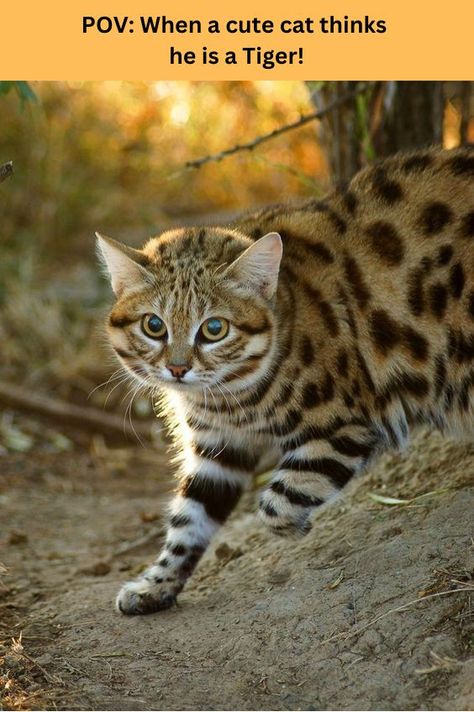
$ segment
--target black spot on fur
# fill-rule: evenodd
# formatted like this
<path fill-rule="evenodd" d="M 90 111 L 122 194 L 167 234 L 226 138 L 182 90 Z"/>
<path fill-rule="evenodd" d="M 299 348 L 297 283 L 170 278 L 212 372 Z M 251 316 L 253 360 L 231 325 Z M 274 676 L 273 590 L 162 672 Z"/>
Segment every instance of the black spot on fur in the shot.
<path fill-rule="evenodd" d="M 343 425 L 347 425 L 346 421 L 336 417 L 326 426 L 319 426 L 311 425 L 298 432 L 298 434 L 287 439 L 284 444 L 284 452 L 290 452 L 294 449 L 310 441 L 325 439 L 335 434 Z"/>
<path fill-rule="evenodd" d="M 184 545 L 180 544 L 176 544 L 169 549 L 170 553 L 176 556 L 183 556 L 187 553 L 187 549 Z"/>
<path fill-rule="evenodd" d="M 474 237 L 474 211 L 471 211 L 463 217 L 459 231 L 460 236 L 464 238 L 470 238 Z"/>
<path fill-rule="evenodd" d="M 445 396 L 445 406 L 447 410 L 451 410 L 453 404 L 455 392 L 454 393 L 454 388 L 451 383 L 446 389 Z"/>
<path fill-rule="evenodd" d="M 322 318 L 331 336 L 337 336 L 339 333 L 339 326 L 337 318 L 335 313 L 330 303 L 323 299 L 319 299 L 317 303 L 318 308 L 320 312 Z"/>
<path fill-rule="evenodd" d="M 270 504 L 262 501 L 260 503 L 260 507 L 264 512 L 265 514 L 271 518 L 274 518 L 278 516 L 278 514 L 274 507 Z"/>
<path fill-rule="evenodd" d="M 428 342 L 425 337 L 411 327 L 409 326 L 405 326 L 402 331 L 405 342 L 413 358 L 420 361 L 426 361 L 429 350 Z"/>
<path fill-rule="evenodd" d="M 305 385 L 303 392 L 303 406 L 309 409 L 313 408 L 320 404 L 321 400 L 317 386 L 313 383 L 309 383 Z"/>
<path fill-rule="evenodd" d="M 326 373 L 323 383 L 321 387 L 321 397 L 323 402 L 327 402 L 331 400 L 334 396 L 334 380 L 330 373 Z"/>
<path fill-rule="evenodd" d="M 354 407 L 355 403 L 354 399 L 351 394 L 344 390 L 343 395 L 343 401 L 347 408 L 351 409 Z"/>
<path fill-rule="evenodd" d="M 333 210 L 329 210 L 327 214 L 331 222 L 340 236 L 341 235 L 344 235 L 347 229 L 347 225 L 345 220 L 337 213 Z"/>
<path fill-rule="evenodd" d="M 459 400 L 459 405 L 462 410 L 467 411 L 469 408 L 469 390 L 471 386 L 470 381 L 466 379 L 463 383 L 460 390 L 458 398 Z"/>
<path fill-rule="evenodd" d="M 180 494 L 184 497 L 200 502 L 204 507 L 209 517 L 219 522 L 225 521 L 239 499 L 241 494 L 241 486 L 234 482 L 227 482 L 223 480 L 213 480 L 213 478 L 200 474 L 183 481 L 180 488 Z"/>
<path fill-rule="evenodd" d="M 179 568 L 179 577 L 182 581 L 186 579 L 191 575 L 204 552 L 204 547 L 198 546 L 193 546 L 190 553 L 183 562 Z"/>
<path fill-rule="evenodd" d="M 303 471 L 312 472 L 327 475 L 337 487 L 343 487 L 352 477 L 354 473 L 353 469 L 332 458 L 322 458 L 307 460 L 294 459 L 291 456 L 284 459 L 281 465 L 282 468 Z"/>
<path fill-rule="evenodd" d="M 405 372 L 399 377 L 399 386 L 401 390 L 411 394 L 412 395 L 421 397 L 427 395 L 429 391 L 429 381 L 423 376 L 421 374 Z"/>
<path fill-rule="evenodd" d="M 449 277 L 449 281 L 450 291 L 452 295 L 455 299 L 459 299 L 461 297 L 465 284 L 465 275 L 464 270 L 460 262 L 456 262 L 451 268 Z"/>
<path fill-rule="evenodd" d="M 444 266 L 448 264 L 452 258 L 454 251 L 452 245 L 444 245 L 439 248 L 436 260 L 439 267 L 440 266 Z"/>
<path fill-rule="evenodd" d="M 470 155 L 459 155 L 447 161 L 447 164 L 455 176 L 469 176 L 474 177 L 474 156 Z"/>
<path fill-rule="evenodd" d="M 427 154 L 423 154 L 419 155 L 416 155 L 409 157 L 403 161 L 402 165 L 402 169 L 407 173 L 420 172 L 432 165 L 433 160 L 431 156 Z"/>
<path fill-rule="evenodd" d="M 272 385 L 276 380 L 282 363 L 287 359 L 291 352 L 292 344 L 291 333 L 290 333 L 280 353 L 279 357 L 270 368 L 267 378 L 263 379 L 253 388 L 248 397 L 240 399 L 242 407 L 246 407 L 250 406 L 254 407 L 260 403 L 265 397 L 269 391 Z"/>
<path fill-rule="evenodd" d="M 361 271 L 356 261 L 353 257 L 346 255 L 344 259 L 344 268 L 347 281 L 350 289 L 360 308 L 364 310 L 370 298 L 370 292 L 365 282 Z"/>
<path fill-rule="evenodd" d="M 435 363 L 435 391 L 436 397 L 440 396 L 445 386 L 447 377 L 447 372 L 445 360 L 442 355 L 437 355 Z"/>
<path fill-rule="evenodd" d="M 369 323 L 370 334 L 376 347 L 382 354 L 387 355 L 389 351 L 393 349 L 400 341 L 401 337 L 399 325 L 383 310 L 375 310 L 370 314 Z"/>
<path fill-rule="evenodd" d="M 408 280 L 408 304 L 412 315 L 419 316 L 423 313 L 424 307 L 423 282 L 423 276 L 424 278 L 423 270 L 419 269 L 415 269 L 410 274 Z"/>
<path fill-rule="evenodd" d="M 170 526 L 177 528 L 184 527 L 190 524 L 191 520 L 189 516 L 182 514 L 178 514 L 172 516 L 170 520 Z"/>
<path fill-rule="evenodd" d="M 312 243 L 304 241 L 305 247 L 310 250 L 313 255 L 322 262 L 326 264 L 332 264 L 334 261 L 334 255 L 323 243 L 319 242 Z"/>
<path fill-rule="evenodd" d="M 367 387 L 371 392 L 375 392 L 376 388 L 369 369 L 365 360 L 363 356 L 358 348 L 355 349 L 357 363 L 359 368 L 361 372 Z"/>
<path fill-rule="evenodd" d="M 401 325 L 395 321 L 383 310 L 376 310 L 371 313 L 369 320 L 369 328 L 372 339 L 378 351 L 386 356 L 394 347 L 403 343 L 405 344 L 413 358 L 420 361 L 425 361 L 428 356 L 428 343 L 424 336 L 411 327 Z"/>
<path fill-rule="evenodd" d="M 301 342 L 300 347 L 300 357 L 304 365 L 308 366 L 313 362 L 314 358 L 314 351 L 313 346 L 310 339 L 307 335 L 304 335 Z"/>
<path fill-rule="evenodd" d="M 407 393 L 413 396 L 419 397 L 423 397 L 427 395 L 429 391 L 429 383 L 427 379 L 420 374 L 412 372 L 405 372 L 390 378 L 378 392 L 376 400 L 378 406 L 384 408 L 392 401 L 395 396 L 400 396 Z"/>
<path fill-rule="evenodd" d="M 367 459 L 373 448 L 372 444 L 358 442 L 347 436 L 338 436 L 340 437 L 331 438 L 329 441 L 334 450 L 348 457 L 360 457 Z"/>
<path fill-rule="evenodd" d="M 355 216 L 357 209 L 358 204 L 358 200 L 355 194 L 350 190 L 345 190 L 342 192 L 342 196 L 344 203 L 344 205 L 348 212 L 353 216 Z"/>
<path fill-rule="evenodd" d="M 424 209 L 420 217 L 420 224 L 424 233 L 431 236 L 440 232 L 453 220 L 453 214 L 450 208 L 444 203 L 438 201 L 429 203 Z"/>
<path fill-rule="evenodd" d="M 235 448 L 227 444 L 216 446 L 197 446 L 196 450 L 197 454 L 204 458 L 217 462 L 223 466 L 243 470 L 247 472 L 252 472 L 256 464 L 256 458 L 250 453 L 245 450 Z"/>
<path fill-rule="evenodd" d="M 330 303 L 324 299 L 320 291 L 308 282 L 303 281 L 302 285 L 309 301 L 316 306 L 325 325 L 332 337 L 339 335 L 339 324 L 335 313 Z"/>
<path fill-rule="evenodd" d="M 431 258 L 427 256 L 424 256 L 420 261 L 420 268 L 426 276 L 430 273 L 433 268 L 433 262 Z"/>
<path fill-rule="evenodd" d="M 159 565 L 164 568 L 166 568 L 169 564 L 169 562 L 167 558 L 165 556 L 164 558 L 160 558 L 158 561 L 158 565 Z"/>
<path fill-rule="evenodd" d="M 274 434 L 279 436 L 283 436 L 288 434 L 292 432 L 301 422 L 303 417 L 301 412 L 295 409 L 291 409 L 287 414 L 283 422 L 279 423 L 273 423 L 271 429 Z"/>
<path fill-rule="evenodd" d="M 472 290 L 469 294 L 468 299 L 468 312 L 471 319 L 474 319 L 474 293 Z"/>
<path fill-rule="evenodd" d="M 366 233 L 370 239 L 372 247 L 381 260 L 392 266 L 398 265 L 402 261 L 404 254 L 404 246 L 402 240 L 394 226 L 388 222 L 379 220 L 372 223 L 366 228 Z"/>
<path fill-rule="evenodd" d="M 315 212 L 326 212 L 330 209 L 327 203 L 321 200 L 314 199 L 310 199 L 305 205 L 306 208 Z"/>
<path fill-rule="evenodd" d="M 428 292 L 430 307 L 432 313 L 439 321 L 444 316 L 446 311 L 448 298 L 448 292 L 445 286 L 440 283 L 436 283 L 431 285 Z"/>
<path fill-rule="evenodd" d="M 330 221 L 331 221 L 338 234 L 342 235 L 347 231 L 347 226 L 345 221 L 334 209 L 329 206 L 326 202 L 312 199 L 305 204 L 305 208 L 318 212 L 325 213 Z"/>
<path fill-rule="evenodd" d="M 336 364 L 337 371 L 340 376 L 345 378 L 348 374 L 348 357 L 347 353 L 343 348 L 338 352 Z"/>
<path fill-rule="evenodd" d="M 376 196 L 388 205 L 393 205 L 399 201 L 400 201 L 403 196 L 403 191 L 400 184 L 387 177 L 386 171 L 382 167 L 376 167 L 373 171 L 371 176 L 373 189 Z"/>
<path fill-rule="evenodd" d="M 294 381 L 289 383 L 284 383 L 280 388 L 280 392 L 275 399 L 270 407 L 271 408 L 278 407 L 287 404 L 292 396 L 294 389 Z M 295 381 L 296 379 L 296 371 L 295 373 Z"/>
<path fill-rule="evenodd" d="M 474 334 L 470 334 L 466 336 L 459 330 L 450 329 L 448 336 L 448 355 L 453 358 L 459 363 L 462 363 L 470 361 L 474 359 Z"/>
<path fill-rule="evenodd" d="M 178 258 L 188 253 L 190 249 L 191 245 L 192 238 L 190 235 L 186 235 L 181 239 L 179 243 L 179 247 L 177 250 L 176 255 Z"/>
<path fill-rule="evenodd" d="M 304 507 L 309 507 L 320 506 L 324 502 L 319 498 L 310 496 L 293 488 L 287 487 L 280 481 L 276 481 L 270 485 L 270 489 L 274 492 L 282 496 L 286 497 L 291 504 Z"/>

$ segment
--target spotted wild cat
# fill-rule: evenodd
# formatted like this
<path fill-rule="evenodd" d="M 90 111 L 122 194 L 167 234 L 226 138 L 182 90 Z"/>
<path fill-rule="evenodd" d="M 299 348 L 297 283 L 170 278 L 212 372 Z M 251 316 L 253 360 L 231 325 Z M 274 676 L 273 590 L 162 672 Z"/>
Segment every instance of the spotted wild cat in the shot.
<path fill-rule="evenodd" d="M 163 551 L 141 577 L 122 586 L 116 605 L 125 614 L 148 613 L 171 606 L 214 534 L 231 513 L 263 454 L 273 453 L 277 466 L 259 501 L 261 518 L 275 533 L 306 532 L 311 512 L 336 496 L 342 487 L 384 450 L 405 447 L 411 426 L 424 423 L 453 434 L 472 433 L 474 402 L 474 151 L 468 148 L 451 151 L 431 150 L 395 156 L 362 170 L 347 187 L 337 189 L 324 200 L 309 200 L 299 205 L 280 205 L 263 209 L 228 226 L 172 230 L 150 240 L 140 251 L 99 236 L 99 243 L 117 298 L 108 320 L 108 334 L 116 355 L 132 376 L 151 390 L 160 389 L 181 455 L 178 491 L 171 504 L 169 527 Z"/>

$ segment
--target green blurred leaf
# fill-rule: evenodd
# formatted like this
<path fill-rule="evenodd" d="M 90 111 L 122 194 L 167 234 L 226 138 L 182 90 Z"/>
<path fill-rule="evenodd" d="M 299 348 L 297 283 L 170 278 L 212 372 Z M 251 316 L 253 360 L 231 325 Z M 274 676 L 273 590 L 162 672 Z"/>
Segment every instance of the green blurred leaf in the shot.
<path fill-rule="evenodd" d="M 22 102 L 22 103 L 29 102 L 37 102 L 37 98 L 35 93 L 31 88 L 28 82 L 22 81 L 16 81 L 15 86 L 16 90 Z"/>
<path fill-rule="evenodd" d="M 37 97 L 27 81 L 0 81 L 0 96 L 8 94 L 10 91 L 15 90 L 20 99 L 22 106 L 28 102 L 37 102 Z"/>

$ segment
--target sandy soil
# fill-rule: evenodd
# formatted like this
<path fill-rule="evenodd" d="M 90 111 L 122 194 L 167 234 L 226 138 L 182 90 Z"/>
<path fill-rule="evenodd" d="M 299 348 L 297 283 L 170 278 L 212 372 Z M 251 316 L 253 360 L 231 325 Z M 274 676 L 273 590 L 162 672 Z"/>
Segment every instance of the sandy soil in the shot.
<path fill-rule="evenodd" d="M 354 485 L 344 498 L 317 518 L 312 532 L 304 540 L 275 540 L 262 529 L 253 516 L 255 493 L 248 493 L 239 511 L 222 531 L 174 609 L 150 616 L 127 618 L 115 613 L 112 602 L 120 582 L 136 574 L 157 550 L 162 524 L 160 513 L 168 482 L 166 455 L 132 449 L 116 451 L 32 452 L 1 457 L 0 506 L 0 560 L 8 570 L 0 575 L 0 707 L 7 709 L 311 709 L 472 709 L 474 705 L 474 485 L 474 449 L 421 434 L 406 457 L 387 457 L 374 471 Z M 372 501 L 369 492 L 409 499 L 440 488 L 444 490 L 404 505 L 392 506 Z"/>

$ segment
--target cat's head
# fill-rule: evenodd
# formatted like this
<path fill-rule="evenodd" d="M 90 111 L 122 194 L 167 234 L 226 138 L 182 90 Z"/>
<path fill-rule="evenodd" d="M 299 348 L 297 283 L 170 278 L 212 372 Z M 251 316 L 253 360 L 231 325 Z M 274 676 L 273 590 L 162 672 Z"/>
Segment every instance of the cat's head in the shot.
<path fill-rule="evenodd" d="M 98 246 L 117 299 L 109 317 L 107 329 L 111 344 L 122 363 L 137 379 L 150 388 L 166 385 L 182 391 L 212 389 L 241 390 L 265 376 L 275 349 L 275 300 L 282 249 L 280 235 L 272 232 L 254 242 L 235 231 L 218 228 L 171 230 L 151 240 L 139 251 L 97 234 Z"/>

